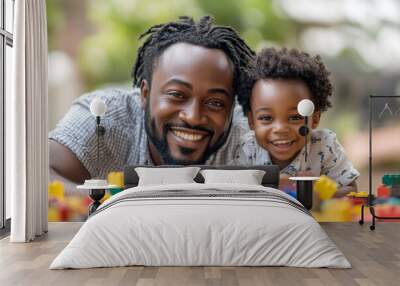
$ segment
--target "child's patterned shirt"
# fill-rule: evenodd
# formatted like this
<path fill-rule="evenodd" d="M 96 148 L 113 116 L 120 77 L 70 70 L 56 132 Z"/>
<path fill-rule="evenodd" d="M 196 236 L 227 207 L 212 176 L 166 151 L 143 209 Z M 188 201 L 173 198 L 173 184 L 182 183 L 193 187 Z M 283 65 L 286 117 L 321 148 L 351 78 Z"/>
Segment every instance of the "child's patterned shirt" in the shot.
<path fill-rule="evenodd" d="M 343 148 L 336 138 L 336 134 L 330 130 L 326 129 L 320 130 L 312 130 L 308 144 L 308 156 L 306 165 L 304 158 L 305 146 L 299 153 L 290 164 L 280 171 L 281 175 L 285 174 L 289 176 L 296 176 L 299 171 L 309 171 L 316 176 L 325 175 L 337 182 L 340 187 L 348 185 L 358 178 L 360 174 L 354 167 L 351 162 L 347 157 Z M 253 130 L 242 137 L 242 141 L 239 148 L 235 152 L 235 160 L 230 164 L 241 165 L 269 165 L 273 163 L 267 151 L 257 144 Z"/>

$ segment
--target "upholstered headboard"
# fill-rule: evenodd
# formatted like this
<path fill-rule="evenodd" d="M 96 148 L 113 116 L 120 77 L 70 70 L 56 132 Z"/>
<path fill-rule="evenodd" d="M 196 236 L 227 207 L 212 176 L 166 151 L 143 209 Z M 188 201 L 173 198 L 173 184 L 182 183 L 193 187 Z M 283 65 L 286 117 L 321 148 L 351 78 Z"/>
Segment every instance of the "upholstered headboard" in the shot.
<path fill-rule="evenodd" d="M 210 166 L 202 165 L 195 165 L 203 169 L 213 169 L 230 170 L 251 169 L 262 170 L 266 171 L 262 181 L 262 185 L 267 187 L 278 188 L 279 182 L 279 170 L 278 166 L 274 165 L 262 166 Z M 144 167 L 163 168 L 167 167 L 172 168 L 170 167 L 177 168 L 185 166 L 173 165 L 163 165 L 161 166 L 125 166 L 124 171 L 124 181 L 125 189 L 137 186 L 138 184 L 139 178 L 135 170 L 136 167 Z M 200 173 L 198 173 L 194 180 L 199 183 L 204 183 L 204 179 Z"/>

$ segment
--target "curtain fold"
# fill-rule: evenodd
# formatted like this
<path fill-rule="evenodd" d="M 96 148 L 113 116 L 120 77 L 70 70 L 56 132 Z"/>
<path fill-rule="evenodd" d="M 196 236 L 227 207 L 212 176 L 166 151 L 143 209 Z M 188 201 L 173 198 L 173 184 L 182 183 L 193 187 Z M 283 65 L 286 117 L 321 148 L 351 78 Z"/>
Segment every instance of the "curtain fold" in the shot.
<path fill-rule="evenodd" d="M 45 0 L 16 0 L 15 4 L 14 33 L 14 46 L 13 50 L 14 64 L 11 98 L 6 98 L 7 109 L 6 114 L 6 163 L 7 167 L 6 180 L 6 187 L 11 189 L 11 242 L 27 242 L 32 240 L 46 232 L 48 227 L 47 218 L 48 153 L 47 124 L 47 38 L 47 30 Z"/>

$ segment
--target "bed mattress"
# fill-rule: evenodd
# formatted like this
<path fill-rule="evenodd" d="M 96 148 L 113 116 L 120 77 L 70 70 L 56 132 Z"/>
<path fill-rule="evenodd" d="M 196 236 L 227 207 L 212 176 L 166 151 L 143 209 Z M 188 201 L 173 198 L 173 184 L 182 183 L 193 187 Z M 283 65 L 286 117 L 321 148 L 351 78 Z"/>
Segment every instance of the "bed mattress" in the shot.
<path fill-rule="evenodd" d="M 50 269 L 109 267 L 136 265 L 153 266 L 277 266 L 351 268 L 350 264 L 341 252 L 311 215 L 298 201 L 278 190 L 256 185 L 224 184 L 194 184 L 188 184 L 136 187 L 124 191 L 112 197 L 100 206 L 98 210 L 86 221 L 72 240 L 51 264 Z"/>

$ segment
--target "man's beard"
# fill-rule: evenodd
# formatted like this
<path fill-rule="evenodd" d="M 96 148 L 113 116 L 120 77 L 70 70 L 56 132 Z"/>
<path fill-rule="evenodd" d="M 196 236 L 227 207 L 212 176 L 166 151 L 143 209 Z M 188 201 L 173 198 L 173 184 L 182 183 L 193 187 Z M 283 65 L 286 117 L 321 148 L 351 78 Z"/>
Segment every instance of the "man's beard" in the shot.
<path fill-rule="evenodd" d="M 173 158 L 170 151 L 167 140 L 167 134 L 172 126 L 172 125 L 168 123 L 163 126 L 162 138 L 158 138 L 156 134 L 156 127 L 155 120 L 151 118 L 150 113 L 149 100 L 146 105 L 145 118 L 145 130 L 149 140 L 155 147 L 162 159 L 163 164 L 172 165 L 203 165 L 209 158 L 213 154 L 217 152 L 217 151 L 226 141 L 230 131 L 232 123 L 231 121 L 227 130 L 223 132 L 214 145 L 207 145 L 206 149 L 201 159 L 196 161 L 186 160 L 181 160 Z M 187 124 L 182 124 L 178 126 L 192 129 L 196 130 L 206 131 L 210 133 L 210 138 L 212 139 L 214 132 L 208 130 L 203 127 L 194 127 Z M 181 154 L 187 155 L 193 152 L 194 150 L 182 147 L 179 147 Z M 178 125 L 174 125 L 175 127 Z"/>

